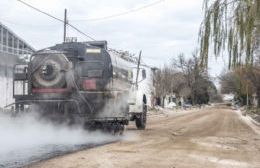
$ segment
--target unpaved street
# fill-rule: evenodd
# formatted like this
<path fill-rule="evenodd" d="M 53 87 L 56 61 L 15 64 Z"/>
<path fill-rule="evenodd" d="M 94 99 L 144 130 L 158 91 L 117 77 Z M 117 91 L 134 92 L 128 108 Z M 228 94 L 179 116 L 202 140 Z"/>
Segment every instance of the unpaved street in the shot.
<path fill-rule="evenodd" d="M 249 167 L 260 168 L 260 141 L 259 128 L 252 129 L 242 118 L 236 111 L 222 107 L 215 107 L 213 108 L 205 108 L 201 110 L 194 110 L 187 112 L 170 112 L 151 114 L 150 113 L 146 131 L 137 131 L 134 126 L 130 126 L 125 138 L 125 140 L 95 148 L 59 157 L 38 163 L 30 167 L 35 168 L 82 168 L 91 167 L 95 168 L 120 167 L 127 167 L 131 168 L 135 167 L 158 168 L 156 167 L 175 168 L 189 167 L 193 168 L 212 167 L 212 168 L 219 167 Z"/>

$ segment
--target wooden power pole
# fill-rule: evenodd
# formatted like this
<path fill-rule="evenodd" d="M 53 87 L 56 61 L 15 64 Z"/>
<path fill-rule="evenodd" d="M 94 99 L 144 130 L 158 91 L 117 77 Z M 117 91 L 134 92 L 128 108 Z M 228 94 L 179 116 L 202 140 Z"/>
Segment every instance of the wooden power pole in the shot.
<path fill-rule="evenodd" d="M 136 86 L 138 89 L 138 82 L 140 67 L 140 63 L 141 59 L 142 51 L 140 51 L 138 59 L 137 69 L 136 80 Z"/>
<path fill-rule="evenodd" d="M 64 29 L 63 42 L 66 42 L 66 35 L 67 31 L 66 33 L 67 29 L 67 23 L 68 25 L 67 16 L 67 9 L 65 9 L 64 14 Z"/>

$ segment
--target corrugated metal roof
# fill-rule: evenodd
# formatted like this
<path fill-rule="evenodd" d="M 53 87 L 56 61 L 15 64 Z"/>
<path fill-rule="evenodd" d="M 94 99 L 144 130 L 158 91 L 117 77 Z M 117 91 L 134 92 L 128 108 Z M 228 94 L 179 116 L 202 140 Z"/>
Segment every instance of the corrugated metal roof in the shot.
<path fill-rule="evenodd" d="M 10 29 L 6 26 L 0 22 L 0 26 L 2 26 L 4 28 L 11 34 L 20 41 L 25 44 L 28 48 L 34 52 L 37 51 L 35 49 L 24 40 L 17 35 Z"/>

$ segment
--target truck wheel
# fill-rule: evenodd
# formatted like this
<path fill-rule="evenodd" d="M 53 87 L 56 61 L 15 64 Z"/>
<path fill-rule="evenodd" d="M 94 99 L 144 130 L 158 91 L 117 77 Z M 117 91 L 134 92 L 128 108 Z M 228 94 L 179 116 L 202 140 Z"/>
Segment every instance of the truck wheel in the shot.
<path fill-rule="evenodd" d="M 147 114 L 147 106 L 145 105 L 143 105 L 143 111 L 139 116 L 135 118 L 135 121 L 137 129 L 142 130 L 144 130 L 146 126 Z"/>

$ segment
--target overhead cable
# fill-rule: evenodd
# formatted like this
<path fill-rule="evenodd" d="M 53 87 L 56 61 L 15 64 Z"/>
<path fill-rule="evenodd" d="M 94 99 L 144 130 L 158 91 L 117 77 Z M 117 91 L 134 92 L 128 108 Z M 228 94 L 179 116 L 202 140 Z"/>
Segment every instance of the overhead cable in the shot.
<path fill-rule="evenodd" d="M 31 8 L 39 12 L 52 18 L 60 22 L 64 23 L 64 20 L 63 20 L 52 15 L 37 8 L 21 0 L 16 0 Z M 91 40 L 95 40 L 94 38 L 88 35 L 82 31 L 80 29 L 69 23 L 66 24 L 81 34 L 91 39 Z"/>
<path fill-rule="evenodd" d="M 127 11 L 119 13 L 106 16 L 94 18 L 78 19 L 70 20 L 74 22 L 79 21 L 98 21 L 110 19 L 121 16 L 126 15 L 130 13 L 136 12 L 147 8 L 151 7 L 160 3 L 164 2 L 166 0 L 159 0 L 151 3 L 138 8 L 131 9 Z"/>

